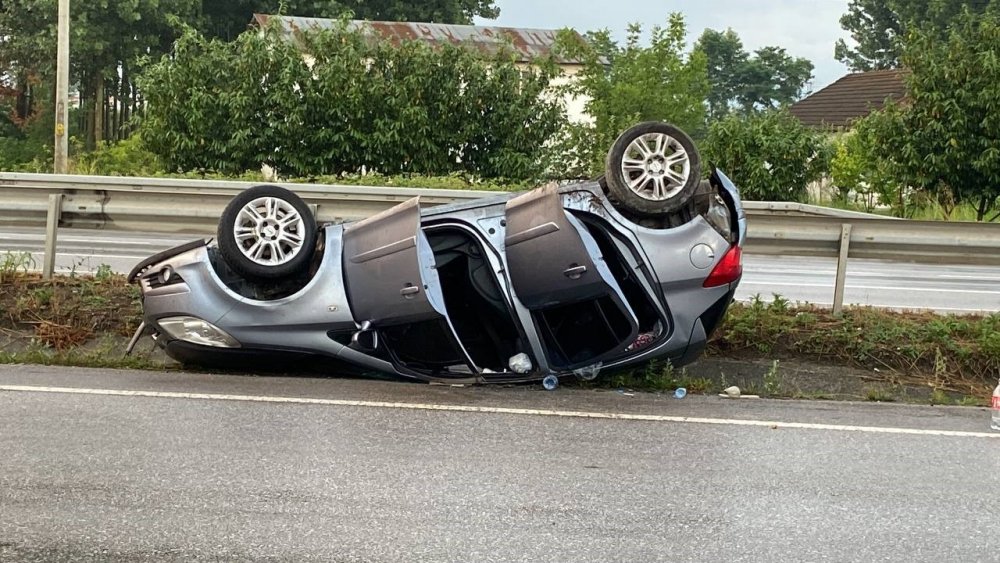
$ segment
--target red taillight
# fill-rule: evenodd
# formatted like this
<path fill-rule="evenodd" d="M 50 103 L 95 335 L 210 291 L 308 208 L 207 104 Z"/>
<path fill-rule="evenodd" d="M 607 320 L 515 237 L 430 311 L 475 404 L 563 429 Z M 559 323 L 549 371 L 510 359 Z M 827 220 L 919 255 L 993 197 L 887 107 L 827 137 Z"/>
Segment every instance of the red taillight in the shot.
<path fill-rule="evenodd" d="M 708 288 L 721 286 L 738 280 L 742 275 L 742 249 L 738 246 L 732 246 L 715 267 L 703 283 L 703 287 Z"/>

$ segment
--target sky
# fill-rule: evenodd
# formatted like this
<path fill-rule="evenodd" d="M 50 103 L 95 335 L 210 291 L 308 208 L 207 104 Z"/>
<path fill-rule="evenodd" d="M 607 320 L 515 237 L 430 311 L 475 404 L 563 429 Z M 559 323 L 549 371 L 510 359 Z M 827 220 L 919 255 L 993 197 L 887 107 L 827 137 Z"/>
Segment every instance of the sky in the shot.
<path fill-rule="evenodd" d="M 784 47 L 792 56 L 808 58 L 815 66 L 811 90 L 816 91 L 848 73 L 848 69 L 833 57 L 834 45 L 838 38 L 849 39 L 849 34 L 840 28 L 839 19 L 846 12 L 848 0 L 766 0 L 753 2 L 748 0 L 499 0 L 495 3 L 501 10 L 500 18 L 492 21 L 476 20 L 479 24 L 546 29 L 573 28 L 581 32 L 607 28 L 616 39 L 624 40 L 627 25 L 632 22 L 642 23 L 644 28 L 656 24 L 665 24 L 671 11 L 684 14 L 688 29 L 690 46 L 706 28 L 721 30 L 731 28 L 740 36 L 747 52 L 766 46 Z"/>

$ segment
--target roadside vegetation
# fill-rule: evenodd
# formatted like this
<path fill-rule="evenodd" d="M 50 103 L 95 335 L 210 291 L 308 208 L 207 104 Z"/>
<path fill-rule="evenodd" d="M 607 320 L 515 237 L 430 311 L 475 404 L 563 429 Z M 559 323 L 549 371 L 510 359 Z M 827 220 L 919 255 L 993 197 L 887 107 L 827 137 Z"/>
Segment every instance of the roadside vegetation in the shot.
<path fill-rule="evenodd" d="M 841 316 L 810 305 L 793 305 L 778 296 L 768 303 L 760 299 L 732 305 L 726 320 L 711 340 L 705 361 L 733 361 L 760 366 L 753 379 L 726 377 L 724 366 L 711 373 L 696 369 L 675 369 L 665 362 L 654 362 L 627 372 L 601 374 L 596 382 L 583 385 L 665 392 L 682 385 L 693 393 L 717 392 L 732 384 L 743 384 L 745 392 L 778 397 L 836 398 L 821 385 L 794 384 L 787 375 L 803 366 L 823 366 L 828 379 L 841 377 L 840 369 L 863 374 L 866 384 L 852 398 L 887 401 L 899 395 L 893 391 L 906 386 L 926 389 L 921 398 L 950 405 L 959 402 L 978 404 L 987 399 L 1000 369 L 1000 313 L 989 316 L 941 316 L 929 313 L 900 313 L 868 308 L 847 309 Z M 137 287 L 127 284 L 125 278 L 102 267 L 95 275 L 69 275 L 46 281 L 26 271 L 34 267 L 28 255 L 7 253 L 0 257 L 0 362 L 160 369 L 177 366 L 160 355 L 150 354 L 148 341 L 140 349 L 147 351 L 124 359 L 124 347 L 142 319 Z"/>
<path fill-rule="evenodd" d="M 631 25 L 620 42 L 608 30 L 561 34 L 553 53 L 526 65 L 508 48 L 487 54 L 460 46 L 429 47 L 426 43 L 377 41 L 345 24 L 347 18 L 462 23 L 497 17 L 501 7 L 493 0 L 436 0 L 420 3 L 261 1 L 256 2 L 173 0 L 150 4 L 113 0 L 101 4 L 73 3 L 75 61 L 71 78 L 82 99 L 70 122 L 72 172 L 84 174 L 256 178 L 263 163 L 283 178 L 413 186 L 499 189 L 595 175 L 603 166 L 604 151 L 619 132 L 638 121 L 664 119 L 688 131 L 703 149 L 706 161 L 727 171 L 750 199 L 807 201 L 807 185 L 822 178 L 833 191 L 833 205 L 912 218 L 1000 221 L 1000 122 L 995 107 L 1000 71 L 995 55 L 1000 46 L 1000 1 L 852 0 L 840 22 L 855 41 L 836 45 L 836 56 L 853 71 L 905 68 L 906 100 L 853 123 L 851 132 L 809 130 L 785 110 L 808 92 L 814 64 L 772 44 L 749 52 L 736 32 L 707 29 L 690 45 L 683 13 L 664 14 L 661 25 Z M 51 172 L 51 136 L 55 16 L 49 0 L 0 4 L 0 170 Z M 247 29 L 253 13 L 281 13 L 342 20 L 328 29 L 297 32 L 292 40 L 276 26 Z M 585 102 L 590 121 L 571 121 L 559 100 L 568 93 Z M 579 61 L 572 81 L 561 75 L 559 60 Z M 131 37 L 129 42 L 106 42 L 108 36 Z"/>

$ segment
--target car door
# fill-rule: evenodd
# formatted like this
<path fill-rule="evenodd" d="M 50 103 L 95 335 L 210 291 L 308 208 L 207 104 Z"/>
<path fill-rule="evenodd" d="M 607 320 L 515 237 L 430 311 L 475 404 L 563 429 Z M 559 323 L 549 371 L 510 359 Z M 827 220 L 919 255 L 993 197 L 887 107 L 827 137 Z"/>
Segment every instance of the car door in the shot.
<path fill-rule="evenodd" d="M 354 318 L 363 329 L 354 338 L 359 339 L 362 333 L 379 336 L 365 344 L 365 348 L 387 350 L 393 363 L 399 368 L 437 377 L 466 377 L 479 371 L 458 339 L 448 315 L 431 245 L 421 229 L 419 199 L 414 198 L 384 212 L 346 227 L 344 233 L 344 274 L 348 298 Z"/>
<path fill-rule="evenodd" d="M 436 319 L 447 315 L 431 248 L 420 226 L 419 198 L 413 198 L 386 211 L 346 227 L 344 233 L 344 266 L 348 297 L 355 320 L 361 323 L 369 322 L 374 327 L 388 326 Z"/>
<path fill-rule="evenodd" d="M 583 224 L 563 208 L 560 194 L 553 186 L 530 192 L 510 200 L 505 207 L 506 222 L 505 249 L 509 276 L 515 294 L 523 305 L 531 311 L 534 322 L 546 347 L 546 354 L 553 366 L 571 369 L 580 366 L 591 365 L 625 350 L 638 336 L 638 322 L 618 283 L 607 266 L 596 241 Z"/>

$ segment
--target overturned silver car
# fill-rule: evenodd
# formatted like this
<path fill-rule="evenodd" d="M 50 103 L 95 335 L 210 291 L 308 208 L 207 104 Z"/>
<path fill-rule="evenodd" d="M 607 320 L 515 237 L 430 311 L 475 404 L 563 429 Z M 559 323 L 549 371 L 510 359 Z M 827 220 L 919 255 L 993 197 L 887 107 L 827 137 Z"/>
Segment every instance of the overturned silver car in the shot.
<path fill-rule="evenodd" d="M 679 366 L 695 360 L 724 315 L 742 275 L 741 249 L 746 233 L 745 217 L 736 187 L 719 171 L 711 170 L 702 181 L 699 152 L 686 134 L 669 124 L 650 122 L 626 130 L 609 151 L 605 176 L 598 180 L 423 209 L 417 197 L 372 217 L 354 223 L 317 225 L 307 205 L 290 191 L 276 186 L 255 186 L 235 196 L 222 215 L 216 240 L 198 240 L 142 261 L 128 278 L 141 286 L 145 327 L 167 354 L 183 363 L 225 367 L 320 358 L 336 374 L 344 365 L 428 381 L 505 382 L 569 375 L 590 378 L 599 373 L 662 357 Z"/>

